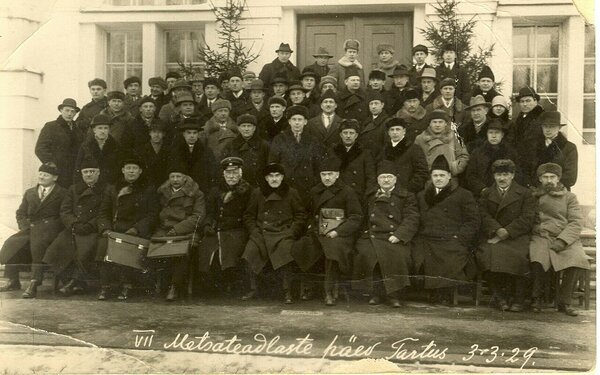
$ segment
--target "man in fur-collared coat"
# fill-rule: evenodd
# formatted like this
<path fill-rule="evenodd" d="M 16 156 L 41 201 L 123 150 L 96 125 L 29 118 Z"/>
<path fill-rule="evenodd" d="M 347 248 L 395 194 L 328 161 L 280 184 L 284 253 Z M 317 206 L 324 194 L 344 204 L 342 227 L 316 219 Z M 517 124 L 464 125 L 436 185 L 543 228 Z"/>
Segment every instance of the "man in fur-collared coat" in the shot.
<path fill-rule="evenodd" d="M 281 274 L 285 304 L 293 303 L 292 290 L 292 272 L 295 265 L 291 247 L 298 246 L 298 241 L 305 232 L 306 214 L 306 203 L 302 201 L 299 192 L 284 181 L 285 170 L 282 164 L 272 163 L 267 165 L 263 171 L 266 183 L 253 190 L 249 203 L 244 214 L 244 223 L 249 235 L 249 240 L 244 251 L 243 258 L 248 263 L 247 272 L 251 281 L 250 285 L 251 291 L 244 297 L 253 298 L 256 292 L 256 276 L 262 272 L 269 262 L 272 269 Z"/>
<path fill-rule="evenodd" d="M 210 148 L 216 161 L 219 159 L 224 149 L 230 141 L 234 139 L 238 134 L 237 123 L 229 116 L 232 107 L 229 101 L 222 99 L 218 99 L 212 104 L 211 108 L 213 115 L 206 123 L 200 135 L 200 139 Z"/>
<path fill-rule="evenodd" d="M 467 279 L 465 268 L 470 260 L 470 248 L 473 243 L 480 226 L 480 217 L 475 199 L 469 191 L 460 187 L 452 176 L 450 165 L 442 154 L 433 163 L 431 169 L 431 183 L 422 191 L 417 196 L 421 218 L 419 232 L 413 251 L 413 259 L 418 273 L 425 275 L 425 289 L 434 289 L 437 293 L 437 298 L 445 303 L 449 303 L 452 290 L 462 281 Z"/>
<path fill-rule="evenodd" d="M 536 220 L 532 233 L 529 253 L 533 275 L 533 299 L 532 310 L 540 313 L 542 306 L 541 299 L 544 287 L 544 283 L 547 279 L 546 274 L 551 268 L 557 272 L 562 271 L 562 279 L 558 292 L 558 310 L 575 317 L 578 313 L 570 307 L 571 301 L 571 295 L 577 280 L 580 269 L 591 269 L 580 239 L 583 217 L 576 195 L 566 190 L 560 181 L 562 174 L 562 168 L 556 163 L 547 163 L 538 166 L 537 173 L 541 185 L 533 193 L 537 200 L 537 213 Z"/>
<path fill-rule="evenodd" d="M 383 298 L 387 298 L 392 306 L 396 308 L 401 307 L 400 300 L 400 294 L 403 289 L 410 284 L 409 273 L 412 268 L 411 251 L 409 245 L 419 226 L 419 213 L 414 195 L 403 188 L 398 184 L 395 174 L 396 169 L 393 162 L 385 160 L 378 164 L 377 170 L 379 187 L 367 192 L 368 206 L 366 227 L 362 237 L 358 239 L 356 245 L 357 253 L 354 260 L 354 278 L 359 286 L 365 282 L 370 289 L 371 297 L 369 304 L 376 305 L 380 303 Z"/>
<path fill-rule="evenodd" d="M 496 305 L 501 311 L 508 310 L 514 312 L 523 311 L 527 287 L 527 278 L 530 274 L 529 265 L 529 248 L 530 234 L 535 218 L 536 200 L 528 189 L 514 181 L 516 166 L 512 160 L 500 159 L 493 162 L 491 169 L 492 174 L 495 181 L 492 185 L 482 191 L 479 201 L 479 208 L 482 220 L 477 258 L 479 264 L 489 281 Z"/>
<path fill-rule="evenodd" d="M 405 93 L 405 100 L 400 110 L 396 113 L 396 117 L 401 118 L 407 125 L 407 130 L 406 135 L 409 139 L 414 141 L 418 135 L 422 133 L 429 125 L 427 113 L 425 109 L 421 104 L 417 90 L 409 89 Z"/>
<path fill-rule="evenodd" d="M 0 291 L 20 290 L 21 286 L 19 276 L 21 265 L 31 264 L 31 282 L 23 294 L 23 298 L 35 298 L 37 291 L 37 287 L 42 284 L 44 271 L 43 258 L 48 247 L 63 228 L 59 215 L 61 204 L 67 191 L 57 183 L 60 172 L 54 163 L 47 163 L 40 166 L 38 173 L 38 185 L 25 191 L 22 202 L 16 212 L 16 218 L 19 231 L 7 239 L 0 250 L 0 264 L 5 264 L 5 276 L 8 280 L 6 284 L 0 287 Z"/>

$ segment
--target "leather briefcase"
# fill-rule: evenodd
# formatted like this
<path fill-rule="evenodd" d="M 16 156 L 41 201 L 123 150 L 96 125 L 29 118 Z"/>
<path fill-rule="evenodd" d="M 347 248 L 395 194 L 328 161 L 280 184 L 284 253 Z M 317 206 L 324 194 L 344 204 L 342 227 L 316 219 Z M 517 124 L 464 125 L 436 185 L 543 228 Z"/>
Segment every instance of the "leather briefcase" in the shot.
<path fill-rule="evenodd" d="M 344 209 L 332 208 L 321 208 L 319 216 L 319 234 L 324 235 L 333 230 L 343 223 L 345 218 L 345 214 Z"/>
<path fill-rule="evenodd" d="M 187 256 L 188 254 L 191 241 L 191 235 L 187 235 L 183 236 L 161 237 L 151 237 L 149 248 L 147 255 L 148 258 L 161 258 L 174 257 Z"/>
<path fill-rule="evenodd" d="M 108 232 L 108 243 L 107 252 L 104 260 L 110 262 L 138 269 L 144 270 L 143 260 L 149 247 L 150 241 L 146 239 L 126 234 L 114 232 Z"/>

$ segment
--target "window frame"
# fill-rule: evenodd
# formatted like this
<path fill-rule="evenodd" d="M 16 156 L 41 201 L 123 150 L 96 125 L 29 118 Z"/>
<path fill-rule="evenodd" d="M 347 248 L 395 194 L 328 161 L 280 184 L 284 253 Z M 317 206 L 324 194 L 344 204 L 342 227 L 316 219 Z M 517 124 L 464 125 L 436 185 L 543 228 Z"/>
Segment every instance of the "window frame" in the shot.
<path fill-rule="evenodd" d="M 185 42 L 186 40 L 184 55 L 184 61 L 181 61 L 186 65 L 190 63 L 195 67 L 204 68 L 205 66 L 204 62 L 198 61 L 188 60 L 188 54 L 193 55 L 188 49 L 188 43 L 192 40 L 190 36 L 192 32 L 198 33 L 200 36 L 198 42 L 203 44 L 206 32 L 205 26 L 203 23 L 200 27 L 194 30 L 190 30 L 189 28 L 170 28 L 164 30 L 164 41 L 165 71 L 177 71 L 179 68 L 177 61 L 173 62 L 168 62 L 168 54 L 167 50 L 168 46 L 168 33 L 172 33 L 177 32 L 179 33 L 184 32 L 186 37 Z"/>
<path fill-rule="evenodd" d="M 123 66 L 124 76 L 125 80 L 127 77 L 127 72 L 129 67 L 137 67 L 141 68 L 140 78 L 142 78 L 143 72 L 143 30 L 133 29 L 119 29 L 115 30 L 106 30 L 105 53 L 105 75 L 110 89 L 119 91 L 123 91 L 122 83 L 116 87 L 110 87 L 112 82 L 111 67 L 116 67 Z M 110 62 L 110 41 L 111 37 L 110 34 L 115 34 L 117 33 L 123 33 L 126 35 L 124 45 L 123 62 Z M 141 62 L 128 62 L 128 53 L 129 33 L 139 33 L 141 43 Z"/>
<path fill-rule="evenodd" d="M 596 76 L 596 65 L 595 50 L 593 55 L 589 56 L 584 55 L 584 65 L 583 63 L 584 73 L 583 98 L 582 116 L 585 120 L 585 104 L 590 101 L 593 103 L 594 113 L 595 116 L 595 108 L 596 94 L 595 90 Z M 582 137 L 584 144 L 595 145 L 596 125 L 595 120 L 593 123 L 594 127 L 585 127 L 586 123 L 582 120 Z M 590 65 L 594 68 L 594 86 L 593 84 L 594 91 L 590 92 L 585 92 L 585 68 Z M 587 30 L 589 26 L 592 28 L 592 33 L 595 38 L 595 26 L 590 24 L 586 24 L 585 27 L 586 29 L 584 38 L 588 36 Z M 588 44 L 584 42 L 584 46 Z M 589 138 L 585 136 L 588 134 Z"/>

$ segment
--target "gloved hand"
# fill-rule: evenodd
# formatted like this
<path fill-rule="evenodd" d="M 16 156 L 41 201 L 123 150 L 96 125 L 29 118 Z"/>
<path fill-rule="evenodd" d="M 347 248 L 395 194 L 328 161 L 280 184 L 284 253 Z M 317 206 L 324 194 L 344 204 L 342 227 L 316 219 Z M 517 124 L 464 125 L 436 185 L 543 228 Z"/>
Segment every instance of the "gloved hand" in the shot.
<path fill-rule="evenodd" d="M 138 234 L 138 230 L 134 227 L 133 227 L 129 229 L 125 232 L 125 234 L 134 235 L 132 236 L 137 236 Z"/>
<path fill-rule="evenodd" d="M 204 228 L 204 235 L 207 236 L 214 236 L 216 233 L 215 229 L 210 225 L 206 225 Z"/>
<path fill-rule="evenodd" d="M 500 228 L 496 231 L 496 235 L 502 240 L 505 240 L 509 238 L 510 236 L 508 231 L 504 228 Z"/>
<path fill-rule="evenodd" d="M 567 243 L 561 239 L 556 239 L 551 243 L 550 248 L 550 249 L 558 253 L 566 249 L 567 245 Z"/>

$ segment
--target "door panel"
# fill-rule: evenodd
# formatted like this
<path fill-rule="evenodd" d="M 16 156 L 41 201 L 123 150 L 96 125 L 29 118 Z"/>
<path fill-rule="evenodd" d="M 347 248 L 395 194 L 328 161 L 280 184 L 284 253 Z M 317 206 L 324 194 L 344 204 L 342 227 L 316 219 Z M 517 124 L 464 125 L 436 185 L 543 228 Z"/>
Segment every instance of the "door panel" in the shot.
<path fill-rule="evenodd" d="M 352 32 L 348 30 L 353 29 L 352 20 L 346 17 L 334 19 L 321 17 L 316 18 L 300 20 L 300 30 L 299 34 L 300 38 L 297 45 L 299 46 L 298 57 L 298 64 L 300 69 L 313 63 L 315 59 L 312 55 L 317 52 L 319 47 L 325 47 L 335 57 L 329 60 L 330 68 L 339 58 L 339 52 L 345 39 L 346 35 Z"/>
<path fill-rule="evenodd" d="M 362 35 L 364 42 L 364 46 L 361 52 L 362 60 L 366 70 L 370 70 L 376 67 L 378 59 L 377 50 L 376 48 L 378 44 L 391 44 L 395 49 L 395 53 L 394 57 L 402 63 L 410 63 L 410 54 L 412 47 L 412 36 L 406 24 L 406 16 L 404 17 L 383 17 L 361 18 L 357 19 L 356 28 L 357 35 Z"/>

